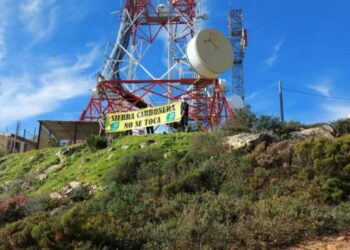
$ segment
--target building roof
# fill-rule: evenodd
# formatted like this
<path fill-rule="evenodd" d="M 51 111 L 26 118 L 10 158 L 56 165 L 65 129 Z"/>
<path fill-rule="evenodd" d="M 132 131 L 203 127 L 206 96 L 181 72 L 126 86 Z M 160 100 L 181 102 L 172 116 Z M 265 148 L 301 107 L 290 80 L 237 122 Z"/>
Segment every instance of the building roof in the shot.
<path fill-rule="evenodd" d="M 50 134 L 61 140 L 72 140 L 70 141 L 84 140 L 92 134 L 99 134 L 99 123 L 96 121 L 58 121 L 40 120 L 39 123 L 48 130 Z"/>

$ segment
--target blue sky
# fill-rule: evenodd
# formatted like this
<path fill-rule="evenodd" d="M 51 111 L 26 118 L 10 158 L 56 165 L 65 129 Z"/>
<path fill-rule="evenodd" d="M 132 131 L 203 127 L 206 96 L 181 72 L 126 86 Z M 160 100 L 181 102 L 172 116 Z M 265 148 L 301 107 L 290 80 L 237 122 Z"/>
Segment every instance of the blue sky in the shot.
<path fill-rule="evenodd" d="M 118 17 L 109 14 L 120 8 L 120 1 L 114 0 L 0 0 L 0 91 L 0 130 L 8 129 L 13 132 L 16 119 L 21 121 L 24 128 L 33 131 L 39 119 L 78 119 L 90 96 L 89 90 L 95 86 L 95 73 L 101 69 L 104 58 L 104 52 L 107 42 L 114 43 L 119 23 Z M 227 34 L 228 30 L 227 13 L 229 8 L 243 8 L 245 17 L 245 25 L 249 33 L 249 44 L 245 61 L 246 97 L 254 112 L 260 114 L 279 115 L 277 84 L 278 80 L 282 80 L 286 88 L 328 96 L 335 96 L 350 98 L 350 77 L 349 65 L 350 51 L 349 47 L 350 37 L 350 0 L 240 0 L 230 1 L 204 0 L 204 10 L 211 16 L 205 26 L 214 27 Z M 287 120 L 297 120 L 308 123 L 334 120 L 350 115 L 350 102 L 285 93 L 285 111 Z M 230 74 L 224 74 L 222 78 L 227 78 L 230 84 Z"/>

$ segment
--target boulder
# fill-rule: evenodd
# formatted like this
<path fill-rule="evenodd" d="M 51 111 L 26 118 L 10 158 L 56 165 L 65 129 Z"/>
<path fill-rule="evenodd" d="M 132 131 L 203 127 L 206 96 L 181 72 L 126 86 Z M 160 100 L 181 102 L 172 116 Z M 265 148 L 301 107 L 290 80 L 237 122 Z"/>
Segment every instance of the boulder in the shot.
<path fill-rule="evenodd" d="M 52 193 L 49 195 L 51 199 L 56 200 L 62 199 L 64 197 L 59 193 L 56 192 Z"/>
<path fill-rule="evenodd" d="M 114 147 L 110 147 L 107 151 L 107 153 L 109 153 L 115 151 L 117 149 Z M 122 147 L 123 147 L 123 146 L 122 145 Z"/>
<path fill-rule="evenodd" d="M 63 167 L 63 165 L 59 164 L 55 164 L 57 165 L 53 165 L 48 168 L 44 171 L 44 174 L 48 175 L 48 174 L 61 170 Z"/>
<path fill-rule="evenodd" d="M 89 198 L 90 194 L 90 186 L 88 185 L 83 185 L 79 182 L 75 181 L 71 181 L 68 186 L 62 188 L 60 192 L 61 195 L 65 197 L 67 197 L 73 201 L 81 201 L 86 199 Z"/>
<path fill-rule="evenodd" d="M 59 152 L 56 152 L 55 156 L 56 156 L 62 163 L 63 159 L 62 151 L 57 151 Z"/>
<path fill-rule="evenodd" d="M 306 129 L 302 129 L 301 131 L 297 131 L 290 133 L 291 138 L 296 139 L 304 139 L 312 137 L 313 137 L 334 138 L 335 134 L 335 130 L 329 125 L 322 125 L 322 126 Z"/>
<path fill-rule="evenodd" d="M 230 136 L 226 137 L 225 144 L 229 146 L 231 150 L 235 150 L 244 149 L 252 150 L 256 146 L 261 143 L 265 141 L 270 141 L 271 139 L 270 135 L 264 134 L 243 133 L 232 136 Z"/>
<path fill-rule="evenodd" d="M 83 150 L 85 146 L 84 144 L 76 144 L 74 145 L 73 145 L 57 152 L 56 155 L 59 159 L 61 163 L 63 163 L 67 157 L 68 157 L 79 151 Z"/>
<path fill-rule="evenodd" d="M 28 190 L 32 188 L 32 184 L 29 182 L 23 182 L 21 186 L 21 189 L 24 190 Z"/>
<path fill-rule="evenodd" d="M 76 202 L 77 201 L 82 201 L 87 199 L 91 197 L 97 190 L 97 186 L 87 184 L 83 184 L 77 181 L 73 181 L 68 184 L 68 185 L 64 187 L 58 192 L 54 192 L 50 194 L 50 198 L 52 199 L 63 200 L 68 200 Z"/>
<path fill-rule="evenodd" d="M 76 181 L 73 181 L 69 183 L 69 186 L 73 189 L 81 187 L 81 183 Z"/>
<path fill-rule="evenodd" d="M 36 176 L 36 179 L 40 181 L 42 181 L 48 178 L 49 177 L 45 174 L 38 174 L 40 175 Z"/>
<path fill-rule="evenodd" d="M 141 150 L 142 149 L 146 147 L 156 143 L 157 142 L 153 139 L 147 139 L 146 142 L 145 142 L 141 144 L 140 145 Z"/>

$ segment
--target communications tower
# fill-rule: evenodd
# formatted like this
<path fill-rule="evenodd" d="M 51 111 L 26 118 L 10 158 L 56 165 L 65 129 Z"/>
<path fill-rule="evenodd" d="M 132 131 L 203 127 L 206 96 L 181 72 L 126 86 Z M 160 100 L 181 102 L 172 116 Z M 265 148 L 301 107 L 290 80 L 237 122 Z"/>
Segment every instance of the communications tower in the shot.
<path fill-rule="evenodd" d="M 229 28 L 232 46 L 234 51 L 234 61 L 232 69 L 232 94 L 240 97 L 244 102 L 244 77 L 243 62 L 246 50 L 248 43 L 247 30 L 243 26 L 243 13 L 242 9 L 234 9 L 229 12 Z"/>
<path fill-rule="evenodd" d="M 197 24 L 201 19 L 205 19 L 207 15 L 200 15 L 200 0 L 124 0 L 124 6 L 117 40 L 105 62 L 102 72 L 98 74 L 96 88 L 80 118 L 82 120 L 97 120 L 102 114 L 129 111 L 168 103 L 180 100 L 183 96 L 190 105 L 189 115 L 191 120 L 197 124 L 203 131 L 221 124 L 233 114 L 226 100 L 224 87 L 219 79 L 200 79 L 190 66 L 186 56 L 186 47 L 188 43 L 197 33 Z"/>

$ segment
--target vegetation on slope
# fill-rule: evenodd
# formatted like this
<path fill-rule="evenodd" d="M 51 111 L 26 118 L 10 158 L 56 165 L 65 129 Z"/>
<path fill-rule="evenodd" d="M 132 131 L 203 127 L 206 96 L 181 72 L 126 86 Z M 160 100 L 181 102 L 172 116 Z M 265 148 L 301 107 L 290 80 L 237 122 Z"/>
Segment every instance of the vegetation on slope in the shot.
<path fill-rule="evenodd" d="M 266 249 L 279 248 L 294 244 L 306 238 L 331 234 L 350 228 L 350 135 L 345 131 L 342 136 L 334 139 L 315 138 L 301 141 L 288 139 L 288 133 L 300 125 L 296 123 L 284 125 L 271 118 L 258 118 L 246 112 L 227 125 L 223 130 L 207 134 L 200 133 L 122 137 L 116 138 L 104 149 L 96 149 L 93 143 L 63 149 L 54 148 L 0 158 L 0 187 L 2 184 L 0 211 L 0 246 L 5 249 L 22 248 L 77 249 L 237 249 Z M 223 137 L 234 132 L 253 131 L 272 131 L 275 140 L 272 144 L 262 143 L 250 152 L 230 152 L 222 142 Z M 67 185 L 71 180 L 98 186 L 95 195 L 79 201 L 48 198 L 49 194 Z M 59 163 L 63 166 L 48 174 L 46 179 L 38 180 L 34 176 Z M 30 184 L 27 189 L 23 189 L 23 180 Z M 10 180 L 14 185 L 2 186 Z"/>

